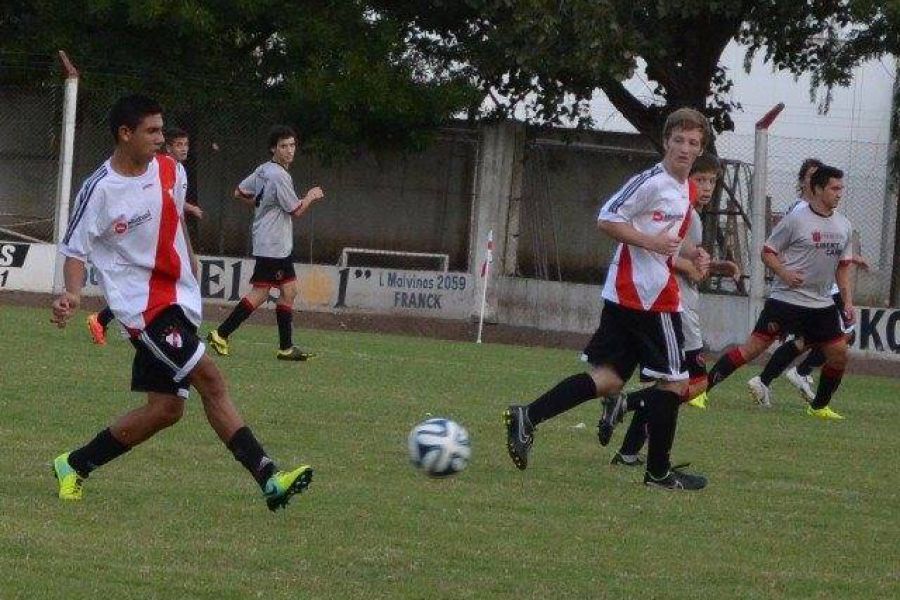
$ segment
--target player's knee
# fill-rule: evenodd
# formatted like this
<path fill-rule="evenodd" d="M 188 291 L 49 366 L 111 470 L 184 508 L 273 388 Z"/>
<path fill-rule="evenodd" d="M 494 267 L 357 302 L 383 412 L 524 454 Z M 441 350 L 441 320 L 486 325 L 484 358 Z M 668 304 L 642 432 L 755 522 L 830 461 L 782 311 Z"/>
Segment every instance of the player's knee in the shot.
<path fill-rule="evenodd" d="M 167 402 L 163 402 L 156 405 L 155 410 L 156 421 L 160 429 L 172 426 L 178 422 L 183 415 L 184 409 L 184 402 L 179 399 Z"/>
<path fill-rule="evenodd" d="M 848 349 L 846 344 L 841 343 L 839 344 L 835 344 L 826 348 L 825 353 L 826 364 L 834 368 L 844 369 L 848 361 Z"/>

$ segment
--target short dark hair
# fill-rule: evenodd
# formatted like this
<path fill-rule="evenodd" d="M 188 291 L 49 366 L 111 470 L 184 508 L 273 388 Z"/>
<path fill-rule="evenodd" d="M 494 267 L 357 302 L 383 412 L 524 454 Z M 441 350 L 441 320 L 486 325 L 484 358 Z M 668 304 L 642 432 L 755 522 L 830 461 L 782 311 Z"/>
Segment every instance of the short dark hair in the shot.
<path fill-rule="evenodd" d="M 802 182 L 810 169 L 816 169 L 820 168 L 825 165 L 822 161 L 816 158 L 806 158 L 801 164 L 798 175 L 798 181 Z"/>
<path fill-rule="evenodd" d="M 696 158 L 691 169 L 691 175 L 698 173 L 714 173 L 718 176 L 721 172 L 721 164 L 718 157 L 710 153 L 704 153 Z"/>
<path fill-rule="evenodd" d="M 270 130 L 268 138 L 268 147 L 270 151 L 277 146 L 278 142 L 284 139 L 293 138 L 297 141 L 298 137 L 295 131 L 292 127 L 285 125 L 275 125 Z"/>
<path fill-rule="evenodd" d="M 183 138 L 188 138 L 189 136 L 188 132 L 178 127 L 174 127 L 174 126 L 166 129 L 164 135 L 166 144 L 170 144 L 173 140 Z"/>
<path fill-rule="evenodd" d="M 136 129 L 144 118 L 151 115 L 162 114 L 162 108 L 156 100 L 143 95 L 136 94 L 119 98 L 110 109 L 109 118 L 109 124 L 114 140 L 118 143 L 118 132 L 120 127 L 124 126 L 132 130 Z"/>
<path fill-rule="evenodd" d="M 818 167 L 816 171 L 811 175 L 810 185 L 812 189 L 819 188 L 824 188 L 828 183 L 830 179 L 843 179 L 844 175 L 843 171 L 833 166 L 823 164 L 822 166 Z"/>

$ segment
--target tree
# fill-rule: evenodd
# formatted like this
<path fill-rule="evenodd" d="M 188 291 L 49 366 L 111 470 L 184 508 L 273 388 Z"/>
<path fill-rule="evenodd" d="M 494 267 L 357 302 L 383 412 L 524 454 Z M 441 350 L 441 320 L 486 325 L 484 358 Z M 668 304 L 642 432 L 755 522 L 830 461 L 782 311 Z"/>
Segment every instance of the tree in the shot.
<path fill-rule="evenodd" d="M 0 7 L 0 33 L 6 58 L 16 52 L 47 57 L 64 48 L 82 72 L 82 88 L 88 93 L 116 96 L 125 91 L 143 91 L 159 98 L 170 114 L 211 120 L 227 114 L 232 121 L 251 114 L 264 114 L 299 125 L 308 144 L 330 152 L 351 150 L 364 142 L 380 148 L 422 146 L 430 130 L 473 102 L 473 89 L 466 82 L 427 80 L 416 75 L 416 66 L 406 58 L 403 25 L 384 18 L 373 18 L 362 3 L 346 1 L 222 0 L 213 3 L 199 0 L 162 0 L 147 3 L 124 0 L 17 0 Z"/>
<path fill-rule="evenodd" d="M 631 124 L 659 148 L 662 124 L 668 113 L 681 105 L 699 108 L 709 116 L 716 131 L 732 130 L 731 111 L 740 105 L 729 97 L 733 81 L 718 61 L 727 45 L 736 39 L 749 47 L 747 63 L 759 51 L 777 68 L 797 75 L 811 71 L 815 82 L 827 86 L 847 84 L 852 69 L 864 55 L 880 51 L 883 41 L 874 31 L 866 33 L 863 25 L 882 19 L 889 21 L 884 3 L 871 0 L 811 0 L 791 2 L 777 0 L 479 0 L 451 2 L 444 0 L 383 0 L 375 3 L 381 14 L 409 24 L 411 45 L 429 69 L 447 79 L 467 79 L 489 102 L 477 112 L 479 117 L 507 117 L 524 103 L 530 105 L 534 120 L 549 123 L 572 121 L 583 126 L 590 123 L 587 105 L 595 90 L 601 89 Z M 641 68 L 655 96 L 648 101 L 633 95 L 622 82 Z"/>

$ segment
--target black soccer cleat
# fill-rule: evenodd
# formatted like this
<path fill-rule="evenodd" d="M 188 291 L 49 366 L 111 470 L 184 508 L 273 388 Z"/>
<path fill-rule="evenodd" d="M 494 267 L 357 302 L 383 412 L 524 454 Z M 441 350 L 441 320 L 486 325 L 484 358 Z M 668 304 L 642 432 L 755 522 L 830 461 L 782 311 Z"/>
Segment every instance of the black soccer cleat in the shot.
<path fill-rule="evenodd" d="M 644 484 L 651 487 L 655 487 L 672 490 L 699 490 L 705 488 L 708 482 L 707 478 L 701 475 L 696 475 L 685 473 L 674 467 L 663 477 L 658 479 L 652 476 L 649 472 L 645 472 L 644 480 Z"/>
<path fill-rule="evenodd" d="M 528 465 L 528 456 L 533 444 L 533 438 L 534 428 L 528 419 L 526 407 L 519 405 L 511 405 L 504 413 L 504 420 L 507 430 L 507 449 L 510 457 L 517 468 L 524 471 Z"/>
<path fill-rule="evenodd" d="M 632 460 L 626 460 L 620 452 L 616 452 L 610 462 L 610 465 L 619 465 L 631 467 L 639 466 L 643 466 L 645 463 L 644 459 L 639 455 L 635 456 Z"/>
<path fill-rule="evenodd" d="M 602 400 L 603 411 L 600 419 L 598 423 L 598 440 L 601 446 L 607 446 L 615 428 L 623 419 L 626 409 L 626 394 L 621 393 L 614 397 L 607 397 Z"/>

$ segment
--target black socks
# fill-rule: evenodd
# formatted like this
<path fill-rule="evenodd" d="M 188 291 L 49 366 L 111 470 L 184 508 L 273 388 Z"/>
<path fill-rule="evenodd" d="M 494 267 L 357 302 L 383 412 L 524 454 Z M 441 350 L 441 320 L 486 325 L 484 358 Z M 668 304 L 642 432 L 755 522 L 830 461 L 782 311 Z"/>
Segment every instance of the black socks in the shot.
<path fill-rule="evenodd" d="M 279 346 L 280 350 L 288 350 L 293 346 L 292 337 L 292 319 L 293 311 L 291 306 L 282 304 L 276 304 L 276 316 L 279 338 Z"/>
<path fill-rule="evenodd" d="M 534 425 L 558 415 L 588 400 L 595 398 L 597 394 L 596 387 L 592 378 L 586 373 L 582 373 L 563 380 L 528 406 L 527 413 L 530 421 Z"/>
<path fill-rule="evenodd" d="M 95 438 L 85 445 L 70 453 L 68 460 L 69 465 L 82 477 L 86 477 L 94 470 L 127 452 L 130 448 L 117 440 L 112 435 L 110 429 L 106 428 L 95 436 Z"/>
<path fill-rule="evenodd" d="M 238 328 L 252 313 L 255 309 L 248 299 L 243 297 L 238 304 L 221 325 L 216 330 L 221 337 L 226 338 Z"/>
<path fill-rule="evenodd" d="M 789 366 L 801 353 L 793 342 L 786 342 L 779 347 L 772 355 L 766 364 L 760 376 L 761 382 L 767 387 L 785 371 Z"/>
<path fill-rule="evenodd" d="M 269 458 L 249 428 L 245 426 L 236 431 L 226 446 L 233 454 L 236 460 L 242 464 L 251 474 L 263 490 L 266 482 L 274 473 L 276 469 L 275 463 Z"/>

